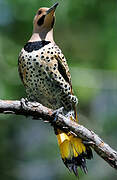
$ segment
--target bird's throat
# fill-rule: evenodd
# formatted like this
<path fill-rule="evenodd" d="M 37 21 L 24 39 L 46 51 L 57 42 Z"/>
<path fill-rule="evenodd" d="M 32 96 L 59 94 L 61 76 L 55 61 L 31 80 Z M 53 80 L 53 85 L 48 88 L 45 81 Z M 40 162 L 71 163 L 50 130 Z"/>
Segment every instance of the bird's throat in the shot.
<path fill-rule="evenodd" d="M 47 31 L 43 32 L 33 32 L 33 33 L 29 41 L 32 42 L 36 41 L 40 41 L 44 40 L 47 41 L 54 42 L 53 37 L 53 29 L 49 30 L 51 31 L 45 32 Z"/>

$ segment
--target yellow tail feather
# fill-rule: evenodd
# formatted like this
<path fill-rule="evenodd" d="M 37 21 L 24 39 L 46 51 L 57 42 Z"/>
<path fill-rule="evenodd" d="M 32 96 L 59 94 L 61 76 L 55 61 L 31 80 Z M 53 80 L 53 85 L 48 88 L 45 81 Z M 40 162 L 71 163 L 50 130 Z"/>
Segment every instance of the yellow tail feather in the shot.
<path fill-rule="evenodd" d="M 72 170 L 77 177 L 78 175 L 77 167 L 80 166 L 82 170 L 83 169 L 85 173 L 87 173 L 86 160 L 87 159 L 91 159 L 93 157 L 91 148 L 88 146 L 83 144 L 82 139 L 76 137 L 70 133 L 65 133 L 62 131 L 58 129 L 57 130 L 57 135 L 58 143 L 62 159 L 64 163 L 68 168 L 71 172 Z M 73 122 L 73 118 L 71 117 L 70 118 Z M 76 117 L 77 119 L 77 116 Z"/>
<path fill-rule="evenodd" d="M 72 157 L 76 157 L 84 152 L 85 154 L 86 148 L 84 144 L 83 144 L 81 139 L 79 138 L 77 138 L 70 134 L 71 135 L 66 134 L 63 132 L 59 130 L 59 133 L 57 135 L 58 143 L 59 145 L 62 158 L 63 159 L 72 159 Z"/>

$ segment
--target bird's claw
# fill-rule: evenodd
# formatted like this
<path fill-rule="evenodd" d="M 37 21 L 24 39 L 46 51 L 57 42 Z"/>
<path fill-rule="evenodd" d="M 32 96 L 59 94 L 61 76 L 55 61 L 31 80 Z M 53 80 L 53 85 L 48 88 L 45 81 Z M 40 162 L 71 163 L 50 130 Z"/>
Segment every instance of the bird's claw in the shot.
<path fill-rule="evenodd" d="M 54 118 L 51 124 L 51 125 L 55 125 L 54 124 L 57 120 L 59 114 L 63 114 L 63 111 L 64 107 L 62 107 L 54 111 L 52 115 Z"/>
<path fill-rule="evenodd" d="M 21 101 L 21 107 L 25 109 L 27 107 L 28 103 L 28 99 L 26 98 L 21 98 L 21 99 L 20 103 Z"/>
<path fill-rule="evenodd" d="M 94 145 L 94 142 L 93 141 L 89 141 L 83 140 L 83 144 L 86 145 L 90 145 L 88 146 Z"/>
<path fill-rule="evenodd" d="M 63 114 L 63 111 L 64 107 L 62 107 L 56 110 L 54 110 L 53 115 Z"/>

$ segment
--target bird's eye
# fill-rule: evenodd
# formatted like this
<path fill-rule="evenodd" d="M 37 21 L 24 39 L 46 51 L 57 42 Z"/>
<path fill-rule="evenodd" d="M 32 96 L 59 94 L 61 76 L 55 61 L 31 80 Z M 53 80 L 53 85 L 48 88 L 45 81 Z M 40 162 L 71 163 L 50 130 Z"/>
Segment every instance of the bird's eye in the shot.
<path fill-rule="evenodd" d="M 42 12 L 40 9 L 38 12 L 38 14 L 39 16 Z"/>

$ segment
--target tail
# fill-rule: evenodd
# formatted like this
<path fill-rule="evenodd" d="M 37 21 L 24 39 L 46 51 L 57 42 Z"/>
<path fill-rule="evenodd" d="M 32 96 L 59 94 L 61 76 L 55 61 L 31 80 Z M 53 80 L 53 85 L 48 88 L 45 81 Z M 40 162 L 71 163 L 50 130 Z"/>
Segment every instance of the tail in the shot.
<path fill-rule="evenodd" d="M 77 168 L 80 167 L 86 174 L 87 172 L 86 159 L 91 159 L 93 156 L 91 148 L 87 145 L 84 145 L 81 138 L 78 138 L 73 135 L 74 134 L 68 133 L 67 134 L 62 131 L 58 129 L 56 131 L 58 142 L 58 143 L 60 150 L 61 156 L 63 161 L 66 166 L 70 171 L 71 172 L 73 171 L 76 176 L 78 176 L 78 172 Z M 75 121 L 77 121 L 77 115 L 75 112 Z M 71 120 L 73 120 L 72 116 L 71 118 L 70 116 Z"/>

